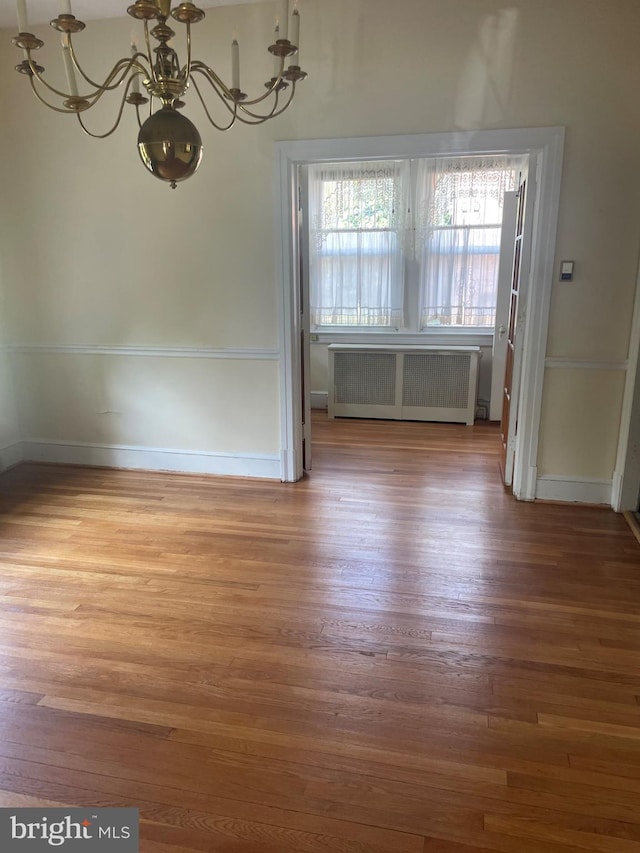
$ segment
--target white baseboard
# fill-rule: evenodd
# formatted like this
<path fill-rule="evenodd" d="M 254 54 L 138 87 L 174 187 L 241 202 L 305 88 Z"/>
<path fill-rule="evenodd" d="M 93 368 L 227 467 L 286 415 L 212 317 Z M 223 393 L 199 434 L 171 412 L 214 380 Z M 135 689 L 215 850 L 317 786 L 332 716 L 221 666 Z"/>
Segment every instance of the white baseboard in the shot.
<path fill-rule="evenodd" d="M 536 499 L 580 503 L 586 504 L 611 505 L 612 497 L 612 479 L 594 479 L 575 477 L 571 478 L 559 475 L 542 475 L 537 478 L 536 485 Z"/>
<path fill-rule="evenodd" d="M 22 443 L 22 460 L 27 461 L 163 471 L 276 479 L 281 479 L 280 454 L 267 455 L 251 454 L 213 453 L 120 445 L 102 445 L 85 443 L 42 440 L 27 440 Z"/>
<path fill-rule="evenodd" d="M 311 409 L 319 409 L 328 410 L 328 392 L 315 391 L 311 391 L 310 398 L 311 396 Z"/>
<path fill-rule="evenodd" d="M 21 442 L 17 442 L 0 448 L 0 471 L 6 470 L 20 463 L 23 459 L 23 446 Z"/>

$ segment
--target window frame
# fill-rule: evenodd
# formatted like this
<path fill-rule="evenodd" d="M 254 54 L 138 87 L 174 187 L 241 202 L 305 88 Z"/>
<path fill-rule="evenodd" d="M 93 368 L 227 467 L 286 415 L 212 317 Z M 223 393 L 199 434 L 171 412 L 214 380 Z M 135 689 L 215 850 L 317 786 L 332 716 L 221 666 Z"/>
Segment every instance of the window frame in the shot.
<path fill-rule="evenodd" d="M 350 228 L 333 228 L 315 227 L 313 231 L 317 240 L 319 235 L 323 235 L 323 241 L 326 236 L 333 235 L 358 234 L 379 234 L 394 235 L 399 243 L 400 262 L 403 268 L 402 279 L 396 286 L 402 293 L 402 325 L 390 323 L 375 323 L 355 324 L 341 323 L 331 324 L 327 323 L 319 324 L 313 321 L 312 293 L 313 265 L 310 260 L 309 267 L 310 285 L 309 289 L 310 305 L 310 329 L 315 332 L 332 332 L 339 333 L 344 331 L 357 333 L 362 330 L 380 333 L 396 333 L 404 327 L 405 319 L 404 299 L 406 276 L 406 253 L 402 252 L 403 226 L 396 224 L 402 221 L 401 214 L 395 225 L 391 222 L 388 227 Z M 402 182 L 406 181 L 407 199 L 410 192 L 410 158 L 388 158 L 374 161 L 360 160 L 343 163 L 327 163 L 319 165 L 319 171 L 327 173 L 323 178 L 319 179 L 318 183 L 328 183 L 352 180 L 386 180 Z M 318 211 L 312 200 L 311 179 L 308 175 L 307 203 L 310 253 L 313 253 L 311 232 L 312 214 L 316 215 Z M 388 176 L 372 175 L 370 179 L 365 173 L 372 171 L 373 164 L 387 166 L 389 172 Z M 368 309 L 360 303 L 353 308 L 358 312 Z M 390 300 L 388 307 L 389 314 L 394 311 L 394 307 Z M 387 256 L 392 264 L 395 256 L 389 253 Z M 341 174 L 344 169 L 346 174 Z"/>
<path fill-rule="evenodd" d="M 423 304 L 420 262 L 411 251 L 404 254 L 402 318 L 402 325 L 338 324 L 320 324 L 310 321 L 310 331 L 313 342 L 367 342 L 364 336 L 371 336 L 368 342 L 423 343 L 427 340 L 433 344 L 452 342 L 469 345 L 490 345 L 494 338 L 495 323 L 491 325 L 422 325 Z M 419 160 L 453 160 L 475 159 L 482 160 L 493 156 L 500 159 L 504 153 L 464 155 L 448 154 L 439 159 L 433 155 L 422 158 L 411 157 L 403 158 L 392 157 L 381 159 L 380 163 L 396 163 L 400 160 L 409 164 L 408 202 L 411 210 L 407 227 L 414 240 L 417 228 L 413 210 L 417 205 L 417 185 L 415 165 Z M 330 171 L 332 167 L 340 168 L 344 166 L 357 168 L 359 161 L 364 164 L 367 160 L 342 162 L 323 162 L 322 167 Z M 465 227 L 481 229 L 501 228 L 501 223 L 473 224 Z M 312 281 L 310 273 L 309 297 L 311 306 Z M 529 158 L 524 152 L 520 157 L 523 163 Z M 435 231 L 452 226 L 434 226 Z M 498 244 L 497 256 L 501 252 Z M 388 232 L 396 229 L 383 229 Z"/>

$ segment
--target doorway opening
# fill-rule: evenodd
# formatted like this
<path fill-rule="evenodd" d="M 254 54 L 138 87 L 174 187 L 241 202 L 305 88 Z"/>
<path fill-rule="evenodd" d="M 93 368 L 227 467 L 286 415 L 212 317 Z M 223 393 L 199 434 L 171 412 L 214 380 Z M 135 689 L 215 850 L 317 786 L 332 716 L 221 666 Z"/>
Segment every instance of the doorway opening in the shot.
<path fill-rule="evenodd" d="M 473 426 L 477 409 L 481 419 L 502 422 L 504 450 L 500 467 L 505 485 L 512 483 L 513 455 L 508 435 L 514 433 L 515 409 L 510 403 L 513 382 L 518 379 L 516 314 L 519 279 L 528 270 L 531 208 L 525 201 L 530 158 L 502 154 L 310 164 L 299 168 L 302 204 L 302 264 L 303 301 L 309 305 L 309 318 L 312 407 L 328 409 L 329 416 L 467 423 Z"/>
<path fill-rule="evenodd" d="M 526 278 L 521 285 L 514 321 L 518 324 L 520 347 L 519 357 L 518 424 L 513 436 L 513 492 L 519 499 L 535 498 L 537 446 L 548 312 L 551 288 L 564 133 L 562 127 L 518 130 L 333 140 L 311 140 L 277 144 L 278 193 L 280 206 L 279 233 L 281 274 L 282 480 L 294 481 L 303 475 L 305 446 L 309 439 L 310 388 L 308 379 L 309 342 L 308 271 L 305 266 L 308 255 L 304 242 L 307 229 L 304 219 L 306 204 L 305 190 L 300 181 L 301 167 L 314 163 L 419 159 L 425 157 L 472 157 L 504 155 L 529 159 L 535 166 L 535 192 L 531 194 L 531 226 L 530 261 Z"/>

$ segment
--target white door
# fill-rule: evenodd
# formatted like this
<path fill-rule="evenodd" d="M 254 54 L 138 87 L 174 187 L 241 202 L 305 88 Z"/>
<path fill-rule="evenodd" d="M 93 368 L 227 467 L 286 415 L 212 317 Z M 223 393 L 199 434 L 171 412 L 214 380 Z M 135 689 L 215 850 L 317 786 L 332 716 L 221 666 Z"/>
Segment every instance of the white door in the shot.
<path fill-rule="evenodd" d="M 501 424 L 501 451 L 500 463 L 504 484 L 512 487 L 516 447 L 518 436 L 518 417 L 524 338 L 526 297 L 529 278 L 535 192 L 535 163 L 530 161 L 529 168 L 524 170 L 520 175 L 516 221 L 516 228 L 511 277 L 509 315 L 506 334 L 507 348 L 506 368 L 502 388 L 503 398 Z"/>
<path fill-rule="evenodd" d="M 510 304 L 511 282 L 516 231 L 516 221 L 518 198 L 518 191 L 506 192 L 504 196 L 497 292 L 496 313 L 492 357 L 490 405 L 489 417 L 490 421 L 500 421 L 502 414 L 504 380 L 506 368 L 507 346 L 507 336 Z"/>

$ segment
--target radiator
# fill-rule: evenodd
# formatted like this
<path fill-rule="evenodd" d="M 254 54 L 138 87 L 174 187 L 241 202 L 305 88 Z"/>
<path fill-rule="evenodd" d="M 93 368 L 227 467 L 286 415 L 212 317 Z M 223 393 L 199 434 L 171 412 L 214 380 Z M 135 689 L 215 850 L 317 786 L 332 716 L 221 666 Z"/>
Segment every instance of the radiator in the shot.
<path fill-rule="evenodd" d="M 331 344 L 329 348 L 329 380 L 328 411 L 329 417 L 350 417 L 455 422 L 473 424 L 475 415 L 480 347 L 436 347 L 408 346 L 398 347 L 375 345 L 366 346 Z"/>

